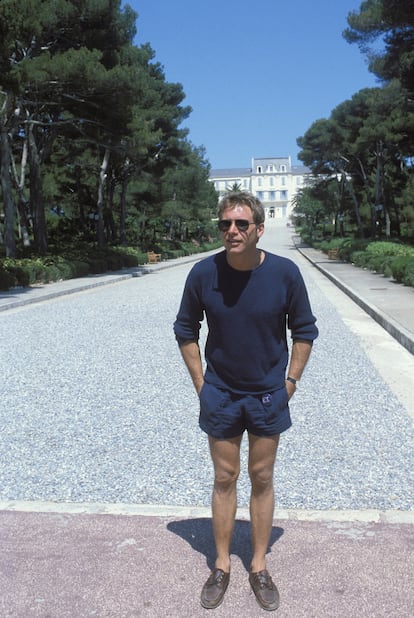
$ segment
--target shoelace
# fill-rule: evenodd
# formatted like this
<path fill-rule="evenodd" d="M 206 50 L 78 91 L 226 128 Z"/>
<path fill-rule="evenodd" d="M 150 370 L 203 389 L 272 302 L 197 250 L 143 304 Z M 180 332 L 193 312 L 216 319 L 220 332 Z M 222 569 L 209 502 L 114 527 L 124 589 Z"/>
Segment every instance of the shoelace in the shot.
<path fill-rule="evenodd" d="M 224 578 L 226 574 L 221 570 L 216 570 L 218 571 L 215 571 L 211 574 L 209 579 L 210 579 L 209 583 L 212 585 L 217 584 L 221 584 L 221 583 Z"/>
<path fill-rule="evenodd" d="M 261 571 L 256 575 L 259 585 L 260 589 L 263 589 L 267 588 L 273 590 L 274 586 L 272 580 L 270 576 L 267 572 L 263 571 Z"/>

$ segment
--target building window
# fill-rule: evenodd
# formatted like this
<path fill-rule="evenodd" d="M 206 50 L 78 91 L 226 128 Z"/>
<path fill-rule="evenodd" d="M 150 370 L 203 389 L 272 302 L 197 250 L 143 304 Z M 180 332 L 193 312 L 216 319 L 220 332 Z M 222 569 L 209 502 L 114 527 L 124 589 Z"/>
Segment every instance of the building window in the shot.
<path fill-rule="evenodd" d="M 262 192 L 264 191 L 258 191 L 257 193 L 257 197 L 259 200 L 263 200 L 264 193 Z"/>
<path fill-rule="evenodd" d="M 262 173 L 262 166 L 257 166 L 257 173 L 260 173 L 258 174 Z"/>
<path fill-rule="evenodd" d="M 248 188 L 248 179 L 244 179 L 243 182 L 243 184 L 244 188 Z"/>
<path fill-rule="evenodd" d="M 288 192 L 286 190 L 282 190 L 280 193 L 280 197 L 282 200 L 286 200 L 288 197 Z"/>
<path fill-rule="evenodd" d="M 275 199 L 275 191 L 270 191 L 269 194 L 269 199 L 270 201 L 274 201 Z"/>
<path fill-rule="evenodd" d="M 258 186 L 261 187 L 262 185 L 262 179 L 260 176 L 257 180 Z"/>
<path fill-rule="evenodd" d="M 286 177 L 284 176 L 281 178 L 281 182 L 282 186 L 285 186 L 286 184 Z"/>
<path fill-rule="evenodd" d="M 272 173 L 270 172 L 274 172 L 274 166 L 272 164 L 268 164 L 270 165 L 267 165 L 266 171 Z"/>
<path fill-rule="evenodd" d="M 270 186 L 274 186 L 274 177 L 270 177 L 269 180 L 269 182 Z"/>
<path fill-rule="evenodd" d="M 281 165 L 280 167 L 280 171 L 284 173 L 286 172 L 286 167 L 285 165 Z"/>

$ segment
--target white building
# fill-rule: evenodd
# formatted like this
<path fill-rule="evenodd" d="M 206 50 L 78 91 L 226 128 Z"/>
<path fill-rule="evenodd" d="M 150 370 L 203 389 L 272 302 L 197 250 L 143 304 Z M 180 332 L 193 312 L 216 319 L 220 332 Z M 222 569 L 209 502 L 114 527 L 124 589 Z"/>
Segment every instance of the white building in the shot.
<path fill-rule="evenodd" d="M 239 190 L 248 191 L 256 196 L 262 203 L 265 209 L 266 218 L 286 219 L 291 215 L 293 205 L 292 201 L 298 190 L 306 185 L 307 179 L 311 177 L 311 172 L 307 167 L 292 165 L 290 156 L 288 157 L 275 157 L 253 158 L 251 168 L 236 168 L 211 170 L 210 177 L 220 198 L 225 194 L 237 186 Z"/>

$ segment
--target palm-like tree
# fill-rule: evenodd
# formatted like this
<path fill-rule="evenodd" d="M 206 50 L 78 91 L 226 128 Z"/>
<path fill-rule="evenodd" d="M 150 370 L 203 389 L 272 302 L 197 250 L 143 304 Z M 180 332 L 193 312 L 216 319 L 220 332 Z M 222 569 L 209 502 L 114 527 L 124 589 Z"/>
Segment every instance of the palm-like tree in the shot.
<path fill-rule="evenodd" d="M 240 192 L 242 189 L 242 187 L 240 183 L 235 182 L 230 186 L 226 187 L 226 190 L 229 192 Z"/>

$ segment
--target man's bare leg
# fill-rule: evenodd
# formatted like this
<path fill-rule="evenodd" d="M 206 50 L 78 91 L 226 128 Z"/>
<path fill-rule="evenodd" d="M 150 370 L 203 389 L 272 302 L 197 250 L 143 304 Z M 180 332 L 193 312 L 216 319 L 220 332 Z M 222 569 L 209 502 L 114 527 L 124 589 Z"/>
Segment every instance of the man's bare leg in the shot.
<path fill-rule="evenodd" d="M 252 487 L 251 492 L 250 510 L 253 552 L 251 564 L 251 571 L 258 572 L 266 569 L 266 557 L 272 528 L 274 509 L 274 496 L 273 473 L 279 439 L 279 435 L 271 437 L 259 437 L 249 434 L 249 473 Z"/>
<path fill-rule="evenodd" d="M 210 451 L 214 467 L 215 478 L 212 499 L 212 510 L 213 528 L 217 555 L 215 566 L 227 573 L 230 572 L 230 547 L 237 507 L 237 481 L 240 470 L 240 447 L 242 435 L 233 438 L 220 440 L 209 436 Z"/>

